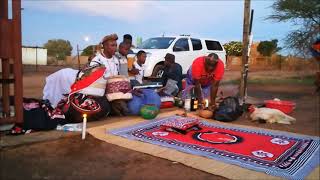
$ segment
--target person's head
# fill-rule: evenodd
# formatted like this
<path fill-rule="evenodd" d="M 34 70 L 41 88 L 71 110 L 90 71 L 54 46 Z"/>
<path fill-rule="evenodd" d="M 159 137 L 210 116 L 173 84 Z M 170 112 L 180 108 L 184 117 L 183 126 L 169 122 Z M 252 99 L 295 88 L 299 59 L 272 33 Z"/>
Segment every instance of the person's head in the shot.
<path fill-rule="evenodd" d="M 207 72 L 211 72 L 214 71 L 215 67 L 216 69 L 216 64 L 217 64 L 219 59 L 218 55 L 214 53 L 211 53 L 207 56 L 205 56 L 205 68 Z"/>
<path fill-rule="evenodd" d="M 132 45 L 132 36 L 129 34 L 125 34 L 123 37 L 123 42 L 127 44 L 129 44 L 130 48 Z"/>
<path fill-rule="evenodd" d="M 122 41 L 119 45 L 119 49 L 118 50 L 121 55 L 126 56 L 127 56 L 130 48 L 128 44 L 126 44 L 123 42 Z"/>
<path fill-rule="evenodd" d="M 137 62 L 140 64 L 144 64 L 146 60 L 146 52 L 142 50 L 140 50 L 137 54 Z"/>
<path fill-rule="evenodd" d="M 169 66 L 175 63 L 175 56 L 173 54 L 167 53 L 165 57 L 163 58 L 165 59 L 164 64 L 165 66 Z"/>
<path fill-rule="evenodd" d="M 108 58 L 112 57 L 115 53 L 117 49 L 117 44 L 118 36 L 116 34 L 106 35 L 102 40 L 101 43 L 103 47 L 103 52 Z"/>

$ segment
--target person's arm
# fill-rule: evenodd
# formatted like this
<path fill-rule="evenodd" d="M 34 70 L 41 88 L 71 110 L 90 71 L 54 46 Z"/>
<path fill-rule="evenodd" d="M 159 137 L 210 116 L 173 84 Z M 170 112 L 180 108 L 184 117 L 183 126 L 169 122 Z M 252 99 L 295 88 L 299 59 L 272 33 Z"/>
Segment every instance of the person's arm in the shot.
<path fill-rule="evenodd" d="M 199 103 L 200 101 L 200 104 L 203 103 L 202 91 L 200 81 L 198 80 L 194 80 L 194 85 L 195 85 L 194 89 L 195 87 L 194 91 L 195 89 L 195 94 L 198 100 Z"/>
<path fill-rule="evenodd" d="M 129 72 L 135 75 L 139 74 L 139 70 L 134 67 L 136 66 L 132 65 L 132 69 L 128 69 Z"/>
<path fill-rule="evenodd" d="M 213 78 L 212 82 L 210 95 L 211 99 L 210 103 L 211 110 L 215 110 L 216 104 L 216 98 L 219 86 L 220 80 L 214 80 Z"/>

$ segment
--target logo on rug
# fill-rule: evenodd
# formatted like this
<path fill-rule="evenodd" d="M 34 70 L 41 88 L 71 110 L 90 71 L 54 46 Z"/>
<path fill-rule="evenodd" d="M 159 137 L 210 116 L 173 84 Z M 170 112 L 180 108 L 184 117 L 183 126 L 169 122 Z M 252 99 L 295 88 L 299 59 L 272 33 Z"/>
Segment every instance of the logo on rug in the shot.
<path fill-rule="evenodd" d="M 166 136 L 170 134 L 167 132 L 155 131 L 157 132 L 153 132 L 152 135 L 157 136 Z"/>
<path fill-rule="evenodd" d="M 269 157 L 267 158 L 272 158 L 274 155 L 272 153 L 266 152 L 262 150 L 256 150 L 258 151 L 254 151 L 251 153 L 255 156 L 262 158 Z"/>
<path fill-rule="evenodd" d="M 238 136 L 222 132 L 213 132 L 210 131 L 206 132 L 198 132 L 193 135 L 193 138 L 199 141 L 206 142 L 213 144 L 231 144 L 238 143 L 242 141 L 242 138 Z"/>
<path fill-rule="evenodd" d="M 290 142 L 289 141 L 278 138 L 273 138 L 272 140 L 271 138 L 271 143 L 281 145 L 288 145 Z"/>

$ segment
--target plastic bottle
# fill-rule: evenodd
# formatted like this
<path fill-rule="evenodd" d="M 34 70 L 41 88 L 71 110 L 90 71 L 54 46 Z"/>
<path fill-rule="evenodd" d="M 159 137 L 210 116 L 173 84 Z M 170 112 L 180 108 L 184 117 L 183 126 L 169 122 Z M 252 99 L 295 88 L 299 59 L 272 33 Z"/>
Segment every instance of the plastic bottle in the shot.
<path fill-rule="evenodd" d="M 184 108 L 186 111 L 190 111 L 191 109 L 191 97 L 190 92 L 188 92 L 185 98 L 184 107 Z"/>
<path fill-rule="evenodd" d="M 62 125 L 58 125 L 56 129 L 59 130 L 67 132 L 81 132 L 82 130 L 82 123 L 77 123 L 73 124 L 68 124 Z"/>

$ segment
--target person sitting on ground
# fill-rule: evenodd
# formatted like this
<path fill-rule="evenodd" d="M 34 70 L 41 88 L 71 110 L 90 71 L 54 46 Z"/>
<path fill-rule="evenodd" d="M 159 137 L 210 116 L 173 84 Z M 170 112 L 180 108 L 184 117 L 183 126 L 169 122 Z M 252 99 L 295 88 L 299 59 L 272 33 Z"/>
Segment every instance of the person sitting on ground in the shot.
<path fill-rule="evenodd" d="M 163 92 L 168 95 L 173 95 L 175 96 L 182 88 L 182 68 L 180 64 L 176 63 L 175 62 L 175 57 L 173 54 L 167 53 L 164 59 L 165 59 L 164 64 L 164 72 L 161 78 L 163 86 L 164 84 L 165 86 L 162 92 Z"/>
<path fill-rule="evenodd" d="M 117 42 L 118 36 L 115 34 L 110 34 L 112 35 L 105 36 L 102 40 L 100 44 L 101 44 L 103 49 L 100 53 L 99 51 L 96 56 L 91 60 L 90 65 L 91 66 L 98 65 L 102 64 L 107 68 L 104 75 L 105 78 L 117 75 L 119 74 L 118 69 L 118 67 L 116 63 L 117 61 L 116 57 L 114 56 L 117 48 Z"/>
<path fill-rule="evenodd" d="M 132 77 L 132 80 L 134 80 L 138 82 L 138 84 L 142 84 L 143 84 L 143 80 L 145 68 L 144 63 L 145 65 L 146 57 L 146 52 L 142 50 L 140 50 L 137 54 L 137 61 L 135 61 L 133 65 L 133 69 L 128 70 L 133 74 L 134 74 L 134 77 Z M 134 84 L 138 85 L 136 83 L 132 83 Z"/>
<path fill-rule="evenodd" d="M 124 43 L 125 42 L 123 42 L 119 44 L 118 52 L 115 53 L 115 57 L 117 58 L 117 62 L 116 62 L 118 66 L 119 71 L 119 75 L 123 75 L 127 77 L 128 77 L 128 66 L 127 57 L 129 49 L 129 45 Z"/>
<path fill-rule="evenodd" d="M 198 99 L 200 103 L 200 107 L 203 107 L 204 103 L 203 98 L 211 99 L 209 109 L 214 111 L 216 107 L 216 98 L 219 85 L 220 81 L 223 77 L 224 71 L 224 63 L 219 59 L 218 54 L 212 53 L 207 56 L 202 56 L 195 59 L 192 64 L 187 73 L 187 80 L 186 78 L 187 85 L 186 89 L 183 94 L 184 97 L 186 93 L 190 86 L 195 86 L 195 92 Z"/>
<path fill-rule="evenodd" d="M 132 36 L 129 34 L 125 34 L 123 37 L 123 43 L 128 44 L 129 45 L 129 49 L 128 54 L 133 54 L 134 52 L 130 49 L 134 47 L 132 44 Z"/>

